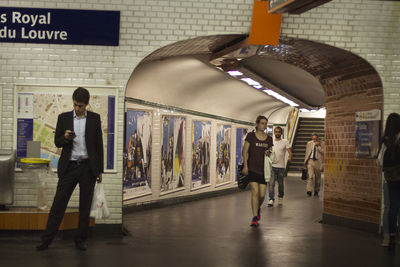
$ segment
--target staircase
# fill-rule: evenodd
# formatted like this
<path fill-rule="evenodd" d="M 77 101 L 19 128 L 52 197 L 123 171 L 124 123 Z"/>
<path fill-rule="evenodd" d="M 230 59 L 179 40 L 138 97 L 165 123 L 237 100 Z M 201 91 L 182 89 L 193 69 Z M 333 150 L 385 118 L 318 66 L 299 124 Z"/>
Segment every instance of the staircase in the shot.
<path fill-rule="evenodd" d="M 312 139 L 312 133 L 317 133 L 320 140 L 324 140 L 325 126 L 325 119 L 321 118 L 299 118 L 299 120 L 296 132 L 292 146 L 293 156 L 292 161 L 288 165 L 288 171 L 300 171 L 304 166 L 304 161 L 306 146 L 307 142 Z"/>

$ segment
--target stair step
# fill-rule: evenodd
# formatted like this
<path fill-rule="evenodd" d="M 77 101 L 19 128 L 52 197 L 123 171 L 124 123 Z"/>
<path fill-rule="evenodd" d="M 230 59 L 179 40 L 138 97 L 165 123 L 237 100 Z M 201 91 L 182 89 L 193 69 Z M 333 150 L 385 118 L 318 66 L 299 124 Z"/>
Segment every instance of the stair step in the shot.
<path fill-rule="evenodd" d="M 301 122 L 301 125 L 304 126 L 322 126 L 322 128 L 325 124 L 326 123 L 311 122 Z"/>
<path fill-rule="evenodd" d="M 295 160 L 300 160 L 298 159 L 303 160 L 304 158 L 304 154 L 300 155 L 301 154 L 297 155 L 293 155 L 292 159 Z"/>
<path fill-rule="evenodd" d="M 302 122 L 306 122 L 310 121 L 315 122 L 325 122 L 325 119 L 323 118 L 307 118 L 303 117 L 298 121 Z"/>
<path fill-rule="evenodd" d="M 310 134 L 314 132 L 320 133 L 324 133 L 325 131 L 325 129 L 323 128 L 319 129 L 311 128 L 298 128 L 298 132 L 304 134 L 308 133 Z"/>

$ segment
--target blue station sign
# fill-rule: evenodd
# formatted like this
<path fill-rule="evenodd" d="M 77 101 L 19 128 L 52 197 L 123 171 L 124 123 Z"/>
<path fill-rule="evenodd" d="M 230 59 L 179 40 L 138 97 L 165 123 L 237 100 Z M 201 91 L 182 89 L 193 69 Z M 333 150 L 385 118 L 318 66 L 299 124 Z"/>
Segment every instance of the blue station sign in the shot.
<path fill-rule="evenodd" d="M 0 42 L 27 43 L 65 44 L 94 45 L 119 46 L 120 11 L 81 10 L 63 9 L 48 9 L 26 8 L 0 7 Z"/>

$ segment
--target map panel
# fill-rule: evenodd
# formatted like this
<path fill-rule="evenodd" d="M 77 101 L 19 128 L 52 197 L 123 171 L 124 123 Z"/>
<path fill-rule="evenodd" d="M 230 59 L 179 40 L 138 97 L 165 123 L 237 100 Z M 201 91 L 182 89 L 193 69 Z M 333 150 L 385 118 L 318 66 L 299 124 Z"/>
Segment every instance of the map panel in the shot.
<path fill-rule="evenodd" d="M 73 110 L 72 95 L 73 90 L 70 88 L 54 88 L 54 91 L 50 88 L 44 90 L 40 92 L 33 92 L 39 90 L 26 87 L 19 88 L 17 95 L 17 105 L 16 109 L 17 119 L 17 129 L 21 132 L 21 136 L 17 136 L 17 143 L 24 145 L 17 148 L 17 152 L 22 157 L 26 156 L 26 142 L 30 140 L 41 142 L 41 158 L 50 159 L 50 164 L 52 168 L 56 168 L 61 154 L 61 149 L 57 148 L 54 143 L 54 135 L 59 114 Z M 105 169 L 114 169 L 114 146 L 115 102 L 115 91 L 112 89 L 104 89 L 106 94 L 99 93 L 101 89 L 88 89 L 95 92 L 90 97 L 90 102 L 86 109 L 100 114 L 101 120 L 103 137 Z M 24 127 L 25 124 L 29 124 L 29 119 L 33 122 L 33 126 L 28 127 Z M 25 133 L 27 128 L 32 134 Z M 71 91 L 70 94 L 65 92 Z"/>

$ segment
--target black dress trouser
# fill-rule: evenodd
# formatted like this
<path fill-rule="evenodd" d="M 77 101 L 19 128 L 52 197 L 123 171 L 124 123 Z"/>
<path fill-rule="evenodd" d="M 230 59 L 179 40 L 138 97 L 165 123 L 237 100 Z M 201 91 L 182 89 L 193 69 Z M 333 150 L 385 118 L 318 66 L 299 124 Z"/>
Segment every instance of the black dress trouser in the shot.
<path fill-rule="evenodd" d="M 82 241 L 86 239 L 89 225 L 89 219 L 92 200 L 96 178 L 92 174 L 89 163 L 88 161 L 78 164 L 70 162 L 67 170 L 65 176 L 59 179 L 56 192 L 49 215 L 46 228 L 42 236 L 42 241 L 50 243 L 56 235 L 63 218 L 66 209 L 71 196 L 77 184 L 79 183 L 80 190 L 79 201 L 79 227 L 75 239 Z"/>

